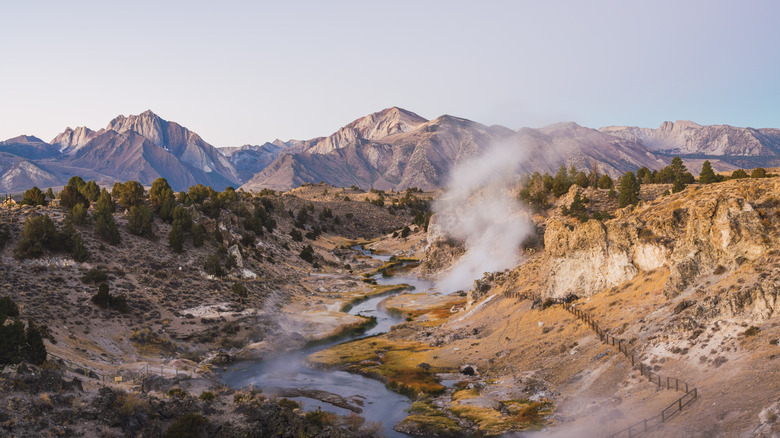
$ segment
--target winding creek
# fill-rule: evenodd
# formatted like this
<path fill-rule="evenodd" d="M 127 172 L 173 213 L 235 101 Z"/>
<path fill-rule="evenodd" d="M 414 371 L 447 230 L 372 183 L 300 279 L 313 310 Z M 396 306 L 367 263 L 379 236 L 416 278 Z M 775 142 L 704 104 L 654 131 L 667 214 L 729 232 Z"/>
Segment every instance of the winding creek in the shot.
<path fill-rule="evenodd" d="M 317 369 L 307 367 L 304 362 L 309 355 L 344 342 L 388 332 L 392 326 L 405 320 L 402 315 L 394 315 L 386 311 L 384 303 L 389 297 L 402 293 L 398 291 L 388 295 L 376 296 L 352 306 L 350 314 L 376 318 L 377 324 L 362 334 L 332 342 L 303 348 L 299 350 L 288 352 L 266 360 L 241 362 L 230 366 L 221 376 L 221 380 L 226 384 L 233 387 L 244 387 L 250 385 L 260 388 L 269 393 L 279 393 L 316 390 L 334 393 L 362 407 L 362 411 L 359 415 L 365 418 L 367 422 L 381 423 L 386 437 L 404 437 L 409 436 L 393 430 L 393 426 L 404 419 L 412 401 L 402 395 L 391 391 L 380 381 L 349 372 Z M 434 286 L 432 282 L 408 275 L 387 277 L 378 274 L 373 277 L 379 285 L 409 284 L 418 292 L 430 290 Z M 287 397 L 303 403 L 303 409 L 307 411 L 314 410 L 319 407 L 323 410 L 347 416 L 352 411 L 320 400 L 304 397 Z M 359 250 L 364 254 L 384 262 L 388 260 L 390 256 L 374 255 L 367 251 Z"/>

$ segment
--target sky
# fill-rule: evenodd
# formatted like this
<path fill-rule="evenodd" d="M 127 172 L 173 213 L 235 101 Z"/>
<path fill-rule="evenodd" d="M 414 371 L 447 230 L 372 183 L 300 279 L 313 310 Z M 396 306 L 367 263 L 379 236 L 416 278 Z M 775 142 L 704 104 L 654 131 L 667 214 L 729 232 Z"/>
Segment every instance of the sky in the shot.
<path fill-rule="evenodd" d="M 132 1 L 0 1 L 0 140 L 27 133 L 48 141 L 69 126 L 105 127 L 114 116 L 137 114 L 150 109 L 165 119 L 183 124 L 217 147 L 326 136 L 358 117 L 397 105 L 430 119 L 446 114 L 517 129 L 570 120 L 592 128 L 613 125 L 656 127 L 666 120 L 692 120 L 698 123 L 780 128 L 780 2 L 772 1 L 405 1 Z"/>

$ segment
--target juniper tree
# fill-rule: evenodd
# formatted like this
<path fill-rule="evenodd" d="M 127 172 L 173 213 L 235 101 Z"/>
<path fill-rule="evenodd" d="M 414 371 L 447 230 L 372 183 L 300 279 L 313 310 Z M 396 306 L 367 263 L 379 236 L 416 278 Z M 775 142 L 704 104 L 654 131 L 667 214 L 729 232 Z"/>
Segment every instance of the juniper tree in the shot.
<path fill-rule="evenodd" d="M 45 194 L 37 187 L 35 186 L 30 189 L 26 190 L 20 203 L 22 205 L 29 205 L 33 206 L 42 205 L 46 205 Z"/>
<path fill-rule="evenodd" d="M 640 189 L 639 184 L 633 172 L 629 171 L 621 177 L 620 181 L 618 199 L 618 204 L 620 208 L 630 205 L 636 205 L 639 200 L 639 193 Z"/>
<path fill-rule="evenodd" d="M 717 181 L 717 177 L 713 170 L 712 166 L 708 160 L 705 160 L 703 164 L 702 169 L 699 176 L 699 183 L 704 184 L 709 184 L 713 183 Z"/>
<path fill-rule="evenodd" d="M 601 189 L 612 189 L 614 185 L 614 183 L 612 179 L 606 174 L 605 174 L 600 177 L 600 178 L 598 182 L 598 187 Z"/>

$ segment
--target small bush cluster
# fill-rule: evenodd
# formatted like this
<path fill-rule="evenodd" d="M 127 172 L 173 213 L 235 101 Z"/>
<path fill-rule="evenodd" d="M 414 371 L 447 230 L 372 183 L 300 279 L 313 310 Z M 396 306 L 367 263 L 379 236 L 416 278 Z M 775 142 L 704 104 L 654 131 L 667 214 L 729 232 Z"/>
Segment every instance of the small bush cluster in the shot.
<path fill-rule="evenodd" d="M 126 298 L 123 294 L 115 295 L 109 293 L 109 287 L 107 283 L 101 283 L 98 288 L 98 292 L 91 298 L 92 302 L 102 308 L 106 308 L 123 312 L 127 312 L 127 305 Z"/>
<path fill-rule="evenodd" d="M 15 302 L 10 297 L 0 297 L 0 365 L 14 364 L 26 361 L 38 365 L 42 364 L 47 359 L 47 354 L 40 329 L 30 320 L 25 328 L 24 323 L 18 319 L 19 309 Z M 7 318 L 15 318 L 11 323 L 6 324 Z"/>

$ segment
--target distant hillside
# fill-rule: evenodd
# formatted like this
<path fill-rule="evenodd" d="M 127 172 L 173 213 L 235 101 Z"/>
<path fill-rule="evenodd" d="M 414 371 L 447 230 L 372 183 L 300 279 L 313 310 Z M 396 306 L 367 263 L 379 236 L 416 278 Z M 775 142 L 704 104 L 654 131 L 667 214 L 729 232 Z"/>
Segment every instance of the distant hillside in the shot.
<path fill-rule="evenodd" d="M 675 122 L 664 122 L 658 129 L 620 126 L 612 126 L 599 129 L 600 132 L 640 143 L 660 154 L 669 155 L 679 155 L 685 158 L 712 159 L 729 164 L 720 168 L 726 171 L 730 164 L 733 168 L 742 167 L 768 167 L 780 165 L 780 129 L 767 128 L 763 129 L 742 128 L 725 125 L 702 126 L 690 121 L 679 121 Z"/>

